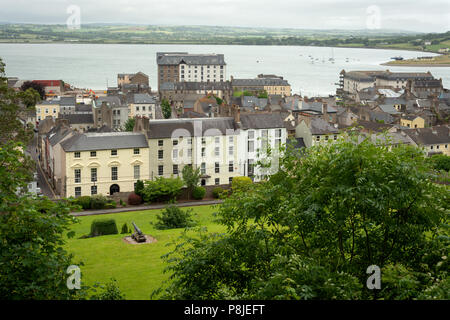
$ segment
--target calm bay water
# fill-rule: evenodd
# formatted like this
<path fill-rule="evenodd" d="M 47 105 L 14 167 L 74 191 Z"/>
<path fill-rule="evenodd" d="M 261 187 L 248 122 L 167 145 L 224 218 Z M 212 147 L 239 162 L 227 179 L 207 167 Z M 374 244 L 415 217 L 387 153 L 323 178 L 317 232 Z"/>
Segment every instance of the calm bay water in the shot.
<path fill-rule="evenodd" d="M 385 70 L 411 72 L 424 72 L 431 71 L 436 78 L 442 78 L 445 87 L 450 87 L 450 67 L 401 67 L 383 66 L 379 64 L 388 61 L 394 56 L 409 58 L 434 54 L 418 52 L 393 50 L 340 48 L 287 46 L 246 46 L 202 45 L 126 45 L 104 44 L 0 44 L 0 56 L 6 64 L 6 76 L 14 76 L 24 79 L 60 79 L 77 87 L 102 90 L 108 86 L 116 86 L 117 73 L 132 73 L 141 71 L 149 75 L 151 87 L 156 89 L 157 85 L 156 51 L 173 51 L 195 53 L 224 53 L 227 66 L 227 78 L 232 75 L 236 78 L 252 78 L 261 73 L 281 75 L 290 82 L 293 92 L 309 96 L 334 94 L 340 70 Z M 336 60 L 333 65 L 329 60 L 332 56 Z M 311 63 L 310 55 L 313 57 L 315 63 Z"/>

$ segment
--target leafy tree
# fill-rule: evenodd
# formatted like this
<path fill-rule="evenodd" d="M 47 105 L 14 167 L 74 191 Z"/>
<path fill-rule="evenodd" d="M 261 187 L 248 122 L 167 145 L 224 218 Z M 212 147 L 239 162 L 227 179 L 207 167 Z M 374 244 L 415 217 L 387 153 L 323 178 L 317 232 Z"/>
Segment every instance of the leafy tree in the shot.
<path fill-rule="evenodd" d="M 191 165 L 187 165 L 183 167 L 182 172 L 182 177 L 188 191 L 188 196 L 189 200 L 196 186 L 198 186 L 200 179 L 201 174 L 200 169 L 198 166 L 195 170 Z"/>
<path fill-rule="evenodd" d="M 253 93 L 249 91 L 245 90 L 244 90 L 242 94 L 244 95 L 242 96 L 253 96 Z"/>
<path fill-rule="evenodd" d="M 26 161 L 20 148 L 20 144 L 10 142 L 0 147 L 0 266 L 0 299 L 66 299 L 73 298 L 75 293 L 70 292 L 66 285 L 67 276 L 66 271 L 68 266 L 73 264 L 71 255 L 63 249 L 64 242 L 63 234 L 74 220 L 69 214 L 71 208 L 64 202 L 55 203 L 45 198 L 34 198 L 28 194 L 16 190 L 25 190 L 30 177 L 29 172 L 21 168 Z"/>
<path fill-rule="evenodd" d="M 204 197 L 206 193 L 206 189 L 205 188 L 200 186 L 196 186 L 193 191 L 192 195 L 194 199 L 198 200 L 202 200 Z"/>
<path fill-rule="evenodd" d="M 19 119 L 21 114 L 35 110 L 35 105 L 40 99 L 39 93 L 32 88 L 29 88 L 25 91 L 16 92 L 11 88 L 8 87 L 5 72 L 5 65 L 0 58 L 0 61 L 0 131 L 0 145 L 2 145 L 9 141 L 23 142 L 26 146 L 34 134 L 32 126 L 24 126 Z"/>
<path fill-rule="evenodd" d="M 38 83 L 30 81 L 27 81 L 22 84 L 21 89 L 23 91 L 25 91 L 30 88 L 34 89 L 35 91 L 39 93 L 40 99 L 43 100 L 45 99 L 45 90 L 44 86 Z"/>
<path fill-rule="evenodd" d="M 128 118 L 128 119 L 125 123 L 124 125 L 125 131 L 132 132 L 134 128 L 135 124 L 135 118 Z"/>
<path fill-rule="evenodd" d="M 447 255 L 449 243 L 448 226 L 449 193 L 448 186 L 434 184 L 425 157 L 420 149 L 404 145 L 390 149 L 388 143 L 374 143 L 364 137 L 352 136 L 345 140 L 304 150 L 301 158 L 289 145 L 281 161 L 280 170 L 265 181 L 249 184 L 243 189 L 234 190 L 219 208 L 219 222 L 228 228 L 225 234 L 207 234 L 203 232 L 192 238 L 183 233 L 180 245 L 164 257 L 170 260 L 167 270 L 171 273 L 169 281 L 153 294 L 164 298 L 185 299 L 411 299 L 444 299 L 448 297 L 448 263 Z M 386 280 L 385 288 L 380 291 L 366 289 L 367 269 L 371 264 L 381 267 L 382 284 Z M 409 291 L 396 290 L 399 286 Z"/>
<path fill-rule="evenodd" d="M 143 196 L 144 182 L 141 180 L 137 180 L 134 190 L 135 194 L 138 195 L 142 197 Z"/>
<path fill-rule="evenodd" d="M 265 91 L 263 91 L 258 94 L 258 98 L 263 98 L 267 99 L 268 98 L 268 94 L 267 91 L 263 90 Z"/>
<path fill-rule="evenodd" d="M 172 110 L 169 101 L 166 99 L 162 99 L 161 103 L 161 107 L 163 116 L 165 119 L 169 119 L 171 116 Z"/>
<path fill-rule="evenodd" d="M 191 209 L 183 210 L 175 205 L 171 204 L 164 209 L 161 213 L 157 215 L 157 221 L 155 227 L 162 230 L 167 229 L 180 228 L 191 227 L 195 225 L 195 223 L 192 218 L 192 214 L 193 210 Z"/>
<path fill-rule="evenodd" d="M 183 186 L 183 181 L 179 178 L 172 178 L 156 177 L 156 179 L 154 180 L 145 181 L 144 185 L 145 185 L 143 192 L 143 198 L 145 202 L 168 201 L 176 200 L 175 199 L 180 193 Z"/>
<path fill-rule="evenodd" d="M 442 171 L 440 170 L 449 172 L 450 170 L 450 156 L 449 156 L 442 154 L 435 154 L 429 158 L 429 160 L 432 166 L 435 170 Z"/>

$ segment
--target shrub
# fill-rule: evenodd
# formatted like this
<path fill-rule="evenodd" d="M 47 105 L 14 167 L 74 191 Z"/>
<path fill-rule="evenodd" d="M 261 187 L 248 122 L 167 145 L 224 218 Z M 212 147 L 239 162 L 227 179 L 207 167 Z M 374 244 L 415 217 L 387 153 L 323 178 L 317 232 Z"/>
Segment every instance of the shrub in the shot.
<path fill-rule="evenodd" d="M 113 202 L 109 202 L 104 205 L 104 209 L 113 209 L 117 207 L 117 205 L 115 201 L 111 201 Z"/>
<path fill-rule="evenodd" d="M 87 196 L 83 196 L 75 199 L 76 203 L 81 206 L 83 210 L 87 210 L 91 209 L 91 197 Z"/>
<path fill-rule="evenodd" d="M 145 185 L 144 187 L 144 182 L 141 180 L 137 180 L 134 190 L 134 193 L 142 197 L 143 197 L 143 192 Z"/>
<path fill-rule="evenodd" d="M 246 190 L 252 183 L 252 181 L 250 177 L 243 176 L 241 177 L 234 177 L 232 181 L 232 190 Z"/>
<path fill-rule="evenodd" d="M 192 194 L 194 199 L 199 200 L 203 199 L 206 193 L 206 189 L 203 187 L 198 186 L 193 189 L 193 194 Z"/>
<path fill-rule="evenodd" d="M 129 196 L 128 197 L 128 204 L 133 205 L 140 205 L 142 202 L 142 197 L 134 192 L 132 194 L 131 192 Z"/>
<path fill-rule="evenodd" d="M 124 234 L 131 233 L 131 231 L 128 227 L 126 223 L 125 222 L 122 226 L 121 230 L 121 234 Z"/>
<path fill-rule="evenodd" d="M 179 194 L 184 184 L 180 178 L 171 178 L 157 177 L 156 179 L 151 181 L 147 181 L 144 183 L 143 198 L 145 202 L 149 202 L 166 201 L 174 200 Z"/>
<path fill-rule="evenodd" d="M 217 187 L 213 189 L 212 194 L 215 199 L 217 199 L 221 197 L 225 190 L 219 187 Z"/>
<path fill-rule="evenodd" d="M 190 227 L 195 225 L 195 223 L 192 219 L 192 209 L 188 209 L 185 211 L 173 204 L 168 206 L 164 209 L 160 215 L 157 215 L 157 221 L 155 225 L 156 229 L 168 229 L 179 228 Z"/>
<path fill-rule="evenodd" d="M 98 209 L 104 209 L 107 203 L 108 203 L 108 199 L 105 196 L 101 195 L 96 195 L 91 197 L 91 209 L 97 210 Z"/>
<path fill-rule="evenodd" d="M 120 201 L 121 202 L 119 202 L 121 206 L 124 206 L 122 207 L 126 206 L 126 204 L 121 198 Z"/>
<path fill-rule="evenodd" d="M 118 234 L 118 231 L 116 223 L 114 219 L 97 219 L 92 222 L 90 235 L 91 237 L 105 235 L 114 234 Z"/>

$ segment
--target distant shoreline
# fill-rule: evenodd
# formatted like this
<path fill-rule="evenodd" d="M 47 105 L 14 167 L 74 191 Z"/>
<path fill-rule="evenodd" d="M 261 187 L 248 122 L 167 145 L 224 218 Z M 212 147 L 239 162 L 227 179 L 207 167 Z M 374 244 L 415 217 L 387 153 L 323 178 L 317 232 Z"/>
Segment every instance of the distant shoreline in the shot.
<path fill-rule="evenodd" d="M 450 64 L 395 64 L 383 63 L 379 65 L 381 65 L 385 66 L 402 67 L 450 67 Z"/>

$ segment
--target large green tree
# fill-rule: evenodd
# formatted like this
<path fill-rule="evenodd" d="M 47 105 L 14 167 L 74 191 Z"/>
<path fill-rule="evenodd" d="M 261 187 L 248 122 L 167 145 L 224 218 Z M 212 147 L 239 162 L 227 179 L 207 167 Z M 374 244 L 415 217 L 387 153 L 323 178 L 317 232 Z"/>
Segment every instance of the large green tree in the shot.
<path fill-rule="evenodd" d="M 410 146 L 401 146 L 391 149 L 389 144 L 375 144 L 366 138 L 350 137 L 344 141 L 310 148 L 300 153 L 289 147 L 280 163 L 280 170 L 266 181 L 252 184 L 244 190 L 235 190 L 219 209 L 219 221 L 228 228 L 226 234 L 202 233 L 194 238 L 184 235 L 182 244 L 166 256 L 170 262 L 167 269 L 171 274 L 169 282 L 154 294 L 165 298 L 186 299 L 367 299 L 375 298 L 394 299 L 449 299 L 448 255 L 449 242 L 448 231 L 449 187 L 433 183 L 428 164 L 421 150 Z M 382 290 L 369 290 L 366 286 L 367 268 L 373 264 L 381 268 Z"/>
<path fill-rule="evenodd" d="M 191 196 L 196 186 L 198 186 L 200 179 L 201 174 L 200 169 L 199 167 L 195 168 L 195 169 L 190 165 L 185 165 L 182 170 L 182 178 L 187 188 L 188 192 L 188 198 L 190 199 Z"/>
<path fill-rule="evenodd" d="M 161 107 L 163 116 L 165 119 L 169 119 L 171 117 L 172 111 L 169 101 L 166 99 L 162 99 L 161 103 Z"/>
<path fill-rule="evenodd" d="M 33 131 L 31 126 L 24 126 L 20 120 L 20 116 L 30 111 L 34 111 L 36 103 L 40 100 L 40 96 L 38 92 L 32 88 L 29 88 L 24 91 L 17 92 L 8 86 L 5 74 L 5 66 L 0 57 L 0 145 L 12 140 L 28 143 L 33 136 Z"/>

